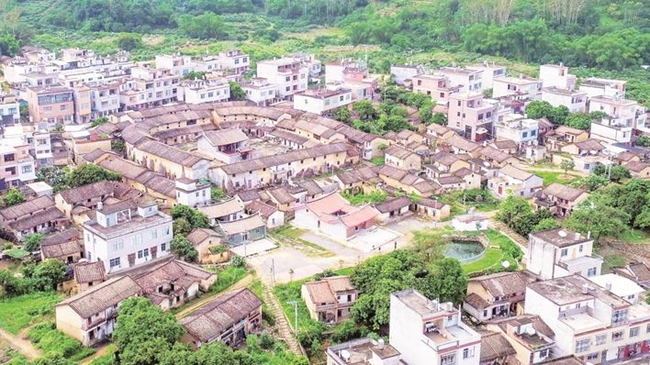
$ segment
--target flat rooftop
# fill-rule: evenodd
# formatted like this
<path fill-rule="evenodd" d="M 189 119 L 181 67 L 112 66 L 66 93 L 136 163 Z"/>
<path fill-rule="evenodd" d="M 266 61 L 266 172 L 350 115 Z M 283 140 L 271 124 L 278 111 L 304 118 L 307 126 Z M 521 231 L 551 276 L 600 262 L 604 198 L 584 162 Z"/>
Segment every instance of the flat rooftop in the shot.
<path fill-rule="evenodd" d="M 531 236 L 542 240 L 548 243 L 556 246 L 561 248 L 587 242 L 593 241 L 593 240 L 576 232 L 562 228 L 556 228 L 558 229 L 553 229 L 532 233 Z"/>
<path fill-rule="evenodd" d="M 337 364 L 364 365 L 369 364 L 374 355 L 383 360 L 401 355 L 399 351 L 389 344 L 383 344 L 383 346 L 376 341 L 366 338 L 331 346 L 327 350 L 329 357 L 334 359 Z M 349 355 L 349 361 L 345 360 Z"/>
<path fill-rule="evenodd" d="M 561 322 L 572 328 L 574 332 L 579 333 L 593 330 L 608 327 L 609 324 L 601 321 L 585 312 L 585 313 L 572 314 L 570 315 L 560 317 Z"/>

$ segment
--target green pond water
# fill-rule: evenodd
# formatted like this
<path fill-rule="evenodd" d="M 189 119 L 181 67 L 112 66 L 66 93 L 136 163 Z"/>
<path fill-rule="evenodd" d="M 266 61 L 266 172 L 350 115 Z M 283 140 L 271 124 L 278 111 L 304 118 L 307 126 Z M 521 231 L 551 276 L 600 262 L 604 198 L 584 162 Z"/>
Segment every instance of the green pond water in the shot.
<path fill-rule="evenodd" d="M 462 261 L 476 256 L 480 254 L 484 251 L 484 247 L 478 242 L 456 242 L 452 241 L 444 246 L 443 252 L 445 256 L 455 258 Z"/>

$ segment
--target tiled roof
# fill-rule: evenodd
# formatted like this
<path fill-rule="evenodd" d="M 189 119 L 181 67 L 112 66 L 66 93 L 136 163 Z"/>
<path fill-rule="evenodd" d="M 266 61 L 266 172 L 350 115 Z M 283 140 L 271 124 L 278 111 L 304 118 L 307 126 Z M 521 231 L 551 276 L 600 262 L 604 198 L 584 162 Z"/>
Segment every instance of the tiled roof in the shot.
<path fill-rule="evenodd" d="M 489 332 L 491 333 L 486 333 L 481 336 L 480 357 L 480 363 L 492 363 L 496 360 L 507 356 L 514 355 L 517 353 L 507 339 L 502 334 L 495 332 Z"/>
<path fill-rule="evenodd" d="M 229 129 L 211 131 L 207 131 L 203 133 L 206 138 L 212 146 L 223 146 L 236 143 L 242 142 L 248 140 L 248 137 L 240 129 L 234 128 Z"/>
<path fill-rule="evenodd" d="M 263 218 L 267 219 L 274 213 L 279 210 L 275 207 L 264 203 L 258 200 L 255 200 L 246 206 L 246 210 L 253 213 L 259 213 Z"/>
<path fill-rule="evenodd" d="M 237 198 L 235 197 L 228 200 L 223 201 L 212 205 L 206 206 L 202 206 L 198 207 L 199 211 L 200 211 L 210 218 L 217 218 L 233 214 L 244 210 L 244 204 Z"/>
<path fill-rule="evenodd" d="M 150 154 L 186 167 L 192 167 L 198 163 L 206 160 L 176 147 L 167 145 L 163 143 L 151 139 L 147 139 L 139 142 L 135 147 L 137 149 Z"/>
<path fill-rule="evenodd" d="M 219 241 L 219 236 L 214 230 L 205 228 L 195 228 L 186 238 L 195 246 L 199 245 L 207 239 L 211 237 Z"/>
<path fill-rule="evenodd" d="M 324 278 L 318 281 L 308 282 L 303 284 L 307 291 L 313 303 L 319 305 L 322 303 L 337 303 L 337 293 L 356 290 L 353 285 L 352 285 L 348 276 L 337 276 L 331 277 Z"/>
<path fill-rule="evenodd" d="M 114 193 L 116 189 L 116 185 L 120 183 L 106 181 L 98 182 L 69 189 L 64 190 L 59 193 L 66 203 L 73 205 L 91 199 L 103 196 L 105 197 Z"/>
<path fill-rule="evenodd" d="M 517 168 L 511 165 L 507 165 L 505 166 L 499 170 L 499 172 L 510 177 L 523 181 L 527 180 L 535 175 L 531 173 Z"/>
<path fill-rule="evenodd" d="M 129 276 L 122 276 L 124 277 L 115 278 L 90 288 L 86 291 L 64 300 L 56 306 L 68 305 L 83 319 L 87 318 L 117 304 L 130 297 L 140 294 L 142 290 L 138 284 Z"/>
<path fill-rule="evenodd" d="M 561 184 L 557 183 L 553 183 L 547 187 L 542 190 L 542 193 L 551 196 L 570 201 L 575 201 L 577 198 L 586 193 L 586 191 Z"/>
<path fill-rule="evenodd" d="M 88 262 L 79 263 L 73 266 L 75 280 L 79 283 L 86 283 L 99 281 L 103 281 L 105 278 L 105 268 L 103 262 L 99 261 L 90 263 Z"/>
<path fill-rule="evenodd" d="M 55 204 L 53 199 L 48 196 L 43 196 L 0 210 L 0 215 L 6 220 L 11 220 L 30 215 L 35 212 L 50 207 L 54 207 Z"/>
<path fill-rule="evenodd" d="M 49 207 L 42 211 L 33 214 L 27 217 L 20 218 L 19 220 L 9 223 L 9 227 L 17 231 L 23 231 L 47 223 L 49 223 L 64 217 L 63 213 L 55 207 Z"/>
<path fill-rule="evenodd" d="M 275 189 L 269 190 L 267 192 L 270 196 L 280 204 L 288 204 L 292 203 L 296 200 L 293 196 L 288 190 L 283 187 L 280 187 Z"/>
<path fill-rule="evenodd" d="M 388 155 L 394 156 L 394 157 L 402 160 L 407 158 L 414 154 L 413 153 L 395 144 L 393 144 L 386 149 L 385 152 Z"/>
<path fill-rule="evenodd" d="M 251 216 L 232 221 L 226 222 L 218 222 L 219 226 L 223 231 L 225 235 L 230 235 L 247 232 L 257 228 L 266 226 L 264 222 L 260 216 L 256 214 Z"/>
<path fill-rule="evenodd" d="M 495 298 L 511 296 L 516 294 L 519 295 L 525 293 L 528 282 L 525 277 L 515 272 L 507 272 L 505 273 L 500 273 L 482 276 L 470 279 L 472 281 L 480 283 L 489 295 Z"/>
<path fill-rule="evenodd" d="M 386 213 L 407 207 L 411 205 L 411 200 L 407 197 L 399 197 L 392 199 L 388 200 L 383 203 L 375 205 L 375 208 L 381 213 Z"/>

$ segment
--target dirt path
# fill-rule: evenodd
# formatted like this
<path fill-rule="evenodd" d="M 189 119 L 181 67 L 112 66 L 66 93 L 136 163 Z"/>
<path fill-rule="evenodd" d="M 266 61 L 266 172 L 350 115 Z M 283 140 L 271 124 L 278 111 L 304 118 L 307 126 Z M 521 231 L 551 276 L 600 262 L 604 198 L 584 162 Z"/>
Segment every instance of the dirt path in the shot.
<path fill-rule="evenodd" d="M 256 278 L 256 276 L 249 274 L 233 285 L 225 290 L 221 292 L 217 293 L 210 293 L 203 296 L 199 299 L 191 302 L 191 305 L 178 312 L 175 316 L 178 320 L 186 316 L 193 311 L 203 306 L 216 297 L 224 293 L 225 292 L 244 288 L 251 284 Z"/>
<path fill-rule="evenodd" d="M 275 328 L 288 346 L 291 351 L 297 355 L 305 355 L 296 338 L 293 331 L 288 322 L 285 316 L 278 299 L 273 292 L 271 287 L 265 284 L 263 285 L 263 299 L 266 304 L 275 318 Z"/>
<path fill-rule="evenodd" d="M 98 358 L 99 358 L 108 354 L 109 347 L 112 343 L 106 343 L 98 347 L 96 352 L 92 355 L 84 359 L 79 362 L 79 365 L 87 365 L 91 363 Z"/>
<path fill-rule="evenodd" d="M 14 335 L 4 330 L 0 329 L 0 337 L 11 347 L 17 350 L 29 360 L 34 360 L 34 359 L 43 355 L 42 351 L 34 347 L 34 345 L 28 340 L 22 337 L 26 336 L 25 331 L 21 331 L 20 335 Z"/>

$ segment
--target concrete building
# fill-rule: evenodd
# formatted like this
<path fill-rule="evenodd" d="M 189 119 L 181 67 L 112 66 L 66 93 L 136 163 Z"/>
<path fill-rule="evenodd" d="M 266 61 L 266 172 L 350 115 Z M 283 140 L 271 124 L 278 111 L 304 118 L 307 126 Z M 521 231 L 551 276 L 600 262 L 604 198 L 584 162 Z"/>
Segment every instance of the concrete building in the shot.
<path fill-rule="evenodd" d="M 75 108 L 73 90 L 65 87 L 56 86 L 50 87 L 28 87 L 26 90 L 26 97 L 28 104 L 29 112 L 34 122 L 47 121 L 50 125 L 59 124 L 73 124 L 75 115 Z"/>
<path fill-rule="evenodd" d="M 615 282 L 609 281 L 601 283 L 597 278 L 595 282 L 576 274 L 570 276 L 562 277 L 535 283 L 529 285 L 526 292 L 526 312 L 537 315 L 555 332 L 556 353 L 563 355 L 573 355 L 580 359 L 594 364 L 605 363 L 618 363 L 631 359 L 646 356 L 650 353 L 650 347 L 647 342 L 650 338 L 650 310 L 644 305 L 634 301 L 640 288 L 630 280 L 621 278 Z M 631 295 L 631 300 L 616 294 Z M 619 284 L 614 292 L 614 283 Z"/>
<path fill-rule="evenodd" d="M 517 168 L 511 165 L 507 165 L 494 172 L 494 177 L 489 177 L 487 186 L 494 195 L 499 198 L 506 198 L 509 194 L 517 197 L 530 198 L 538 191 L 543 188 L 543 179 L 540 177 L 531 173 Z"/>
<path fill-rule="evenodd" d="M 218 53 L 218 57 L 220 70 L 224 75 L 232 75 L 236 76 L 234 81 L 240 81 L 242 76 L 250 70 L 250 56 L 244 53 L 239 50 L 229 50 Z"/>
<path fill-rule="evenodd" d="M 391 76 L 393 77 L 393 81 L 398 85 L 403 86 L 407 80 L 413 81 L 416 76 L 424 74 L 424 70 L 421 66 L 403 65 L 392 65 L 391 68 Z"/>
<path fill-rule="evenodd" d="M 505 117 L 503 121 L 497 122 L 495 124 L 496 137 L 499 139 L 504 139 L 513 141 L 517 144 L 519 153 L 525 151 L 528 146 L 538 145 L 539 124 L 537 120 L 524 118 L 523 116 L 516 114 L 512 114 Z"/>
<path fill-rule="evenodd" d="M 529 234 L 529 243 L 526 258 L 526 266 L 527 270 L 545 280 L 571 275 L 575 273 L 588 277 L 599 275 L 603 259 L 592 253 L 593 247 L 593 239 L 569 230 L 558 228 Z"/>
<path fill-rule="evenodd" d="M 144 66 L 142 67 L 135 67 L 131 69 L 131 78 L 124 80 L 120 87 L 120 102 L 122 110 L 138 110 L 155 106 L 163 105 L 177 100 L 177 94 L 180 81 L 180 76 L 174 75 L 169 69 L 154 69 Z"/>
<path fill-rule="evenodd" d="M 185 56 L 178 54 L 173 55 L 155 55 L 155 62 L 156 68 L 161 69 L 166 69 L 171 70 L 172 74 L 183 77 L 189 73 L 189 72 L 194 71 L 194 65 L 190 56 Z"/>
<path fill-rule="evenodd" d="M 262 239 L 266 237 L 266 224 L 259 214 L 243 217 L 239 219 L 227 221 L 217 221 L 216 231 L 221 234 L 223 238 L 223 242 L 233 246 L 245 245 L 250 242 Z"/>
<path fill-rule="evenodd" d="M 186 205 L 192 207 L 203 206 L 208 204 L 212 201 L 211 196 L 210 184 L 186 178 L 181 178 L 175 181 L 176 193 L 176 200 L 178 204 Z"/>
<path fill-rule="evenodd" d="M 618 119 L 603 118 L 601 119 L 592 121 L 590 129 L 590 137 L 599 140 L 603 141 L 609 144 L 613 144 L 620 143 L 630 145 L 633 131 L 633 126 L 631 123 Z"/>
<path fill-rule="evenodd" d="M 503 77 L 493 80 L 493 98 L 510 97 L 514 97 L 519 100 L 541 100 L 542 80 L 526 78 L 522 76 L 518 78 L 512 77 Z"/>
<path fill-rule="evenodd" d="M 587 97 L 587 93 L 582 91 L 563 89 L 552 86 L 550 87 L 543 87 L 541 94 L 541 100 L 549 103 L 554 107 L 564 106 L 568 108 L 570 112 L 574 113 L 579 112 L 586 112 Z"/>
<path fill-rule="evenodd" d="M 626 91 L 626 81 L 598 78 L 592 78 L 594 77 L 582 80 L 578 90 L 587 93 L 588 98 L 592 98 L 602 96 L 613 98 L 624 98 Z"/>
<path fill-rule="evenodd" d="M 489 323 L 487 326 L 488 330 L 502 334 L 508 342 L 515 350 L 515 357 L 519 364 L 526 365 L 530 365 L 542 363 L 549 363 L 555 349 L 555 334 L 551 328 L 538 316 L 534 315 L 519 315 L 519 316 L 494 323 Z M 559 363 L 568 365 L 570 364 L 563 362 Z"/>
<path fill-rule="evenodd" d="M 350 317 L 350 310 L 358 298 L 358 292 L 351 283 L 349 277 L 345 276 L 336 276 L 334 277 L 327 277 L 320 280 L 304 283 L 301 288 L 301 297 L 304 301 L 310 314 L 311 318 L 320 322 L 333 323 L 338 323 Z"/>
<path fill-rule="evenodd" d="M 4 190 L 12 187 L 16 187 L 33 182 L 36 178 L 36 168 L 34 159 L 29 152 L 29 144 L 18 139 L 5 139 L 0 142 L 0 190 Z"/>
<path fill-rule="evenodd" d="M 182 82 L 178 88 L 178 100 L 191 104 L 223 102 L 230 100 L 230 84 L 221 79 L 202 79 L 200 80 L 187 80 Z"/>
<path fill-rule="evenodd" d="M 441 67 L 437 72 L 447 77 L 451 85 L 459 85 L 459 92 L 464 93 L 482 93 L 483 89 L 482 81 L 483 71 L 469 68 L 451 67 Z"/>
<path fill-rule="evenodd" d="M 19 104 L 15 95 L 11 94 L 7 94 L 0 92 L 0 126 L 11 125 L 16 124 L 20 122 L 20 108 Z"/>
<path fill-rule="evenodd" d="M 403 363 L 400 360 L 400 352 L 390 345 L 385 343 L 382 338 L 376 341 L 368 338 L 362 338 L 339 344 L 328 347 L 325 353 L 327 358 L 327 365 L 398 365 Z"/>
<path fill-rule="evenodd" d="M 260 106 L 268 106 L 280 101 L 278 94 L 279 87 L 277 85 L 269 83 L 266 78 L 257 77 L 251 79 L 250 82 L 241 84 L 242 89 L 246 94 L 246 99 L 251 101 Z"/>
<path fill-rule="evenodd" d="M 333 90 L 323 89 L 315 90 L 307 90 L 294 95 L 294 101 L 293 105 L 294 109 L 321 115 L 328 113 L 333 110 L 340 107 L 345 107 L 353 102 L 351 90 L 340 88 Z"/>
<path fill-rule="evenodd" d="M 423 93 L 428 95 L 440 105 L 447 105 L 450 99 L 450 94 L 460 92 L 461 88 L 459 85 L 452 84 L 450 80 L 446 76 L 434 74 L 435 75 L 420 74 L 412 77 L 412 87 L 414 92 Z"/>
<path fill-rule="evenodd" d="M 483 94 L 479 93 L 454 93 L 449 97 L 448 127 L 459 131 L 464 134 L 466 138 L 477 142 L 493 138 L 494 106 L 483 103 Z"/>
<path fill-rule="evenodd" d="M 525 298 L 526 286 L 535 280 L 522 273 L 514 272 L 504 272 L 471 278 L 468 282 L 467 295 L 463 304 L 463 309 L 480 322 L 518 315 L 517 314 L 523 312 L 523 303 Z"/>
<path fill-rule="evenodd" d="M 90 89 L 91 103 L 91 107 L 93 118 L 106 117 L 117 113 L 120 109 L 120 96 L 119 89 L 120 85 L 119 82 L 97 82 L 93 83 L 87 83 L 86 86 Z"/>
<path fill-rule="evenodd" d="M 575 88 L 577 77 L 574 75 L 569 74 L 569 68 L 560 63 L 559 65 L 549 64 L 540 65 L 539 78 L 542 82 L 542 87 L 547 88 L 548 87 L 571 91 Z"/>
<path fill-rule="evenodd" d="M 428 299 L 415 290 L 411 289 L 391 294 L 390 301 L 390 344 L 402 354 L 402 360 L 406 363 L 413 365 L 476 365 L 480 364 L 481 343 L 479 334 L 462 322 L 460 309 L 455 309 L 452 303 L 442 303 Z"/>
<path fill-rule="evenodd" d="M 296 59 L 292 57 L 284 57 L 279 59 L 265 60 L 258 62 L 257 67 L 257 76 L 267 79 L 268 82 L 276 86 L 278 90 L 278 98 L 292 101 L 294 94 L 307 90 L 309 69 L 304 65 L 300 59 Z"/>
<path fill-rule="evenodd" d="M 584 190 L 557 183 L 553 183 L 545 188 L 536 195 L 533 204 L 535 209 L 547 209 L 556 216 L 563 218 L 569 217 L 571 213 L 577 206 L 581 202 L 585 200 L 589 197 L 589 193 Z"/>
<path fill-rule="evenodd" d="M 493 64 L 491 64 L 487 61 L 481 64 L 467 66 L 466 69 L 476 71 L 481 71 L 481 85 L 483 90 L 492 89 L 493 87 L 493 81 L 494 79 L 506 76 L 506 67 Z"/>
<path fill-rule="evenodd" d="M 171 217 L 159 211 L 156 204 L 143 204 L 138 206 L 130 199 L 113 204 L 100 204 L 96 212 L 96 220 L 87 221 L 83 225 L 84 235 L 85 257 L 89 262 L 99 261 L 103 262 L 107 273 L 115 272 L 130 267 L 141 264 L 153 259 L 169 254 L 172 235 L 172 221 Z"/>

